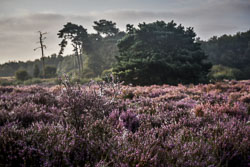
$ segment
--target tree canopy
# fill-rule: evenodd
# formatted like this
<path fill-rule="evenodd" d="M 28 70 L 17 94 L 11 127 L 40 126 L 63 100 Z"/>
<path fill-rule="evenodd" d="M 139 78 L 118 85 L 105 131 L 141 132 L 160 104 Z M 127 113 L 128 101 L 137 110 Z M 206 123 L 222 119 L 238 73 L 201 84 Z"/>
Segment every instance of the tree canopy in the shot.
<path fill-rule="evenodd" d="M 220 37 L 215 36 L 211 38 L 207 41 L 201 41 L 202 45 L 201 45 L 203 49 L 208 56 L 209 60 L 215 65 L 221 65 L 226 66 L 231 68 L 235 68 L 241 70 L 242 74 L 241 80 L 242 79 L 249 79 L 250 77 L 250 30 L 242 33 L 238 33 L 234 35 L 224 35 Z"/>
<path fill-rule="evenodd" d="M 91 78 L 96 77 L 101 75 L 104 70 L 110 69 L 112 65 L 115 61 L 115 55 L 119 53 L 116 45 L 117 41 L 124 36 L 124 33 L 119 31 L 116 27 L 114 22 L 102 19 L 104 20 L 95 21 L 93 26 L 97 33 L 92 34 L 88 34 L 86 29 L 79 25 L 74 24 L 69 22 L 59 31 L 58 36 L 59 38 L 63 38 L 60 44 L 61 48 L 59 54 L 62 54 L 69 40 L 73 45 L 76 58 L 77 65 L 79 70 L 79 76 L 86 78 Z"/>
<path fill-rule="evenodd" d="M 39 73 L 42 68 L 42 59 L 47 66 L 53 66 L 57 68 L 56 70 L 57 76 L 66 73 L 73 77 L 78 76 L 82 78 L 91 78 L 98 77 L 111 72 L 118 76 L 128 84 L 131 83 L 135 85 L 166 84 L 189 83 L 199 83 L 205 80 L 207 75 L 211 80 L 235 79 L 250 79 L 250 30 L 246 32 L 240 32 L 234 35 L 224 35 L 220 37 L 215 36 L 206 41 L 202 41 L 197 38 L 193 28 L 186 28 L 182 25 L 178 25 L 173 21 L 166 23 L 163 21 L 157 21 L 149 24 L 143 23 L 137 27 L 131 24 L 127 24 L 127 32 L 122 32 L 116 27 L 116 23 L 109 20 L 102 19 L 94 22 L 93 27 L 97 32 L 89 34 L 83 26 L 68 22 L 59 30 L 58 37 L 61 38 L 61 49 L 58 56 L 56 54 L 32 61 L 22 62 L 8 62 L 0 65 L 0 77 L 14 76 L 16 71 L 20 69 L 24 69 L 28 72 L 29 76 L 40 77 Z M 73 54 L 62 57 L 65 48 L 68 44 L 72 44 L 74 48 Z M 210 61 L 214 66 L 209 75 L 206 74 L 211 66 Z"/>
<path fill-rule="evenodd" d="M 138 28 L 134 28 L 132 25 L 128 25 L 127 28 L 128 33 L 118 44 L 120 55 L 116 57 L 118 62 L 114 69 L 114 74 L 116 75 L 127 84 L 131 83 L 135 85 L 167 84 L 188 83 L 196 83 L 202 81 L 209 71 L 211 64 L 205 61 L 207 57 L 201 49 L 200 44 L 195 42 L 195 33 L 191 27 L 185 29 L 182 25 L 178 25 L 173 21 L 166 24 L 164 21 L 157 21 L 149 24 L 143 23 L 138 25 Z"/>
<path fill-rule="evenodd" d="M 59 30 L 58 36 L 59 38 L 63 38 L 60 44 L 59 44 L 61 47 L 59 54 L 60 55 L 62 55 L 65 47 L 66 47 L 67 43 L 67 40 L 70 40 L 74 49 L 73 51 L 75 52 L 76 60 L 79 71 L 79 75 L 80 74 L 82 69 L 83 69 L 83 62 L 82 58 L 83 50 L 86 49 L 87 49 L 88 43 L 88 38 L 87 29 L 83 28 L 81 25 L 73 24 L 69 22 L 65 25 L 64 25 L 63 29 Z"/>
<path fill-rule="evenodd" d="M 118 27 L 117 29 L 116 27 L 116 23 L 114 23 L 114 22 L 103 19 L 102 20 L 96 21 L 94 21 L 95 26 L 94 24 L 93 28 L 97 31 L 98 34 L 102 34 L 108 36 L 112 36 L 116 35 L 119 31 Z"/>
<path fill-rule="evenodd" d="M 33 77 L 38 78 L 40 75 L 40 70 L 38 64 L 35 64 L 34 67 L 33 73 Z"/>

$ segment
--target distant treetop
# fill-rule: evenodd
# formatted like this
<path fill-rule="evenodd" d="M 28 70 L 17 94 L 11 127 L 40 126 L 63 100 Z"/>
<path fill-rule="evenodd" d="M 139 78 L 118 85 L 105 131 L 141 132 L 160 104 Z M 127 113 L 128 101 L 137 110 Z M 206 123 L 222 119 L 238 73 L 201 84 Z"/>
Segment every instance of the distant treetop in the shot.
<path fill-rule="evenodd" d="M 120 55 L 116 57 L 118 62 L 114 69 L 114 73 L 127 84 L 131 83 L 135 85 L 167 84 L 190 83 L 198 83 L 204 81 L 205 78 L 211 66 L 211 64 L 205 61 L 207 57 L 201 49 L 200 44 L 195 42 L 196 34 L 191 27 L 185 29 L 182 25 L 178 25 L 173 21 L 166 24 L 164 21 L 157 21 L 149 24 L 143 23 L 138 25 L 138 28 L 135 28 L 131 25 L 127 25 L 127 29 L 128 33 L 118 44 Z"/>

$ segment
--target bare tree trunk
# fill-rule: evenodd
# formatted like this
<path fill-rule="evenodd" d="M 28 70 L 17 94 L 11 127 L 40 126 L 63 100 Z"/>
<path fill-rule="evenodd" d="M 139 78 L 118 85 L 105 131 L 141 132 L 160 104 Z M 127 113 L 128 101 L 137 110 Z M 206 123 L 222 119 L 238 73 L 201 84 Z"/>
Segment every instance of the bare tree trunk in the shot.
<path fill-rule="evenodd" d="M 80 78 L 81 69 L 81 66 L 79 57 L 78 52 L 76 52 L 78 63 L 79 75 Z"/>
<path fill-rule="evenodd" d="M 80 78 L 81 69 L 81 65 L 79 56 L 78 49 L 77 45 L 75 45 L 75 55 L 77 58 L 78 64 L 79 76 Z"/>
<path fill-rule="evenodd" d="M 43 71 L 43 78 L 45 78 L 45 68 L 44 55 L 44 51 L 43 47 L 44 49 L 43 40 L 43 35 L 40 31 L 40 42 L 42 55 L 42 59 Z"/>
<path fill-rule="evenodd" d="M 82 47 L 79 46 L 79 54 L 80 52 L 79 56 L 81 65 L 81 69 L 83 72 L 83 64 L 82 51 Z"/>
<path fill-rule="evenodd" d="M 39 42 L 37 43 L 40 43 L 40 47 L 35 48 L 34 51 L 38 50 L 36 49 L 41 49 L 42 54 L 42 58 L 40 59 L 42 59 L 43 73 L 43 78 L 45 78 L 45 63 L 44 60 L 45 62 L 44 57 L 45 59 L 44 54 L 44 47 L 46 50 L 46 45 L 43 44 L 44 39 L 45 39 L 47 38 L 42 36 L 48 33 L 47 32 L 43 33 L 40 31 L 39 30 L 40 37 L 39 38 Z"/>

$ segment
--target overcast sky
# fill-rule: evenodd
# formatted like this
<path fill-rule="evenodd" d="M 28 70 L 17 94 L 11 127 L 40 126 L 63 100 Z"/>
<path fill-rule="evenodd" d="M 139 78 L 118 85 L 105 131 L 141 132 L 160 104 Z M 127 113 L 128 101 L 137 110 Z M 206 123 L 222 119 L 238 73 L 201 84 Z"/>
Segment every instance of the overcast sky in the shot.
<path fill-rule="evenodd" d="M 215 35 L 219 36 L 225 34 L 234 34 L 237 32 L 242 32 L 250 29 L 250 0 L 90 0 L 4 0 L 0 0 L 0 63 L 11 61 L 20 61 L 33 60 L 41 57 L 40 51 L 33 52 L 33 49 L 37 47 L 38 35 L 37 31 L 48 32 L 46 42 L 47 48 L 45 52 L 46 56 L 50 55 L 53 53 L 58 53 L 59 49 L 58 43 L 61 41 L 57 38 L 57 32 L 68 22 L 79 24 L 88 29 L 89 34 L 94 32 L 92 28 L 93 22 L 100 19 L 106 19 L 111 20 L 117 23 L 117 27 L 124 31 L 127 23 L 138 25 L 139 21 L 149 23 L 157 20 L 161 20 L 168 22 L 172 20 L 187 27 L 194 27 L 194 30 L 201 39 L 206 40 Z M 71 53 L 71 48 L 67 48 L 66 53 Z"/>

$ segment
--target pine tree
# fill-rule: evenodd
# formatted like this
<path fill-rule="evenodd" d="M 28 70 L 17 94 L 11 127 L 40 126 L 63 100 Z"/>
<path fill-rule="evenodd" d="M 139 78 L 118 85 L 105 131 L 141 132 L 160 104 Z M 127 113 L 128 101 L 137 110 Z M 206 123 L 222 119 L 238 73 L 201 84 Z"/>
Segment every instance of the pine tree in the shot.
<path fill-rule="evenodd" d="M 172 21 L 166 24 L 164 21 L 158 21 L 148 24 L 144 23 L 139 25 L 137 29 L 130 25 L 128 27 L 127 34 L 118 44 L 120 55 L 116 57 L 118 62 L 114 69 L 114 74 L 116 75 L 127 84 L 142 85 L 160 84 L 197 83 L 202 81 L 211 67 L 211 64 L 205 61 L 207 57 L 201 49 L 200 44 L 195 42 L 195 38 L 196 34 L 194 33 L 193 28 L 185 28 L 181 25 L 177 26 L 177 24 Z"/>

